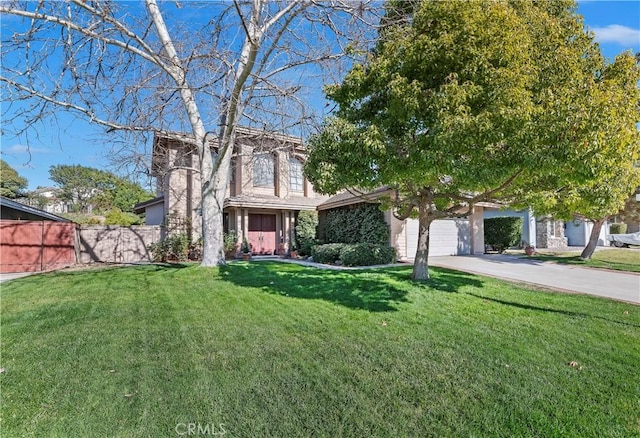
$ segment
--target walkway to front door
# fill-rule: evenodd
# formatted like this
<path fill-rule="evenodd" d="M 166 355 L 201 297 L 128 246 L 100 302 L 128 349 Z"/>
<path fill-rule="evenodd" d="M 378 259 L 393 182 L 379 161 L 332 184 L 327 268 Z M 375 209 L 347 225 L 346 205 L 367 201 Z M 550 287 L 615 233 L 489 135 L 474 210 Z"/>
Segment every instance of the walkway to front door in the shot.
<path fill-rule="evenodd" d="M 249 214 L 248 234 L 248 238 L 253 254 L 275 254 L 276 246 L 276 215 L 270 214 Z"/>

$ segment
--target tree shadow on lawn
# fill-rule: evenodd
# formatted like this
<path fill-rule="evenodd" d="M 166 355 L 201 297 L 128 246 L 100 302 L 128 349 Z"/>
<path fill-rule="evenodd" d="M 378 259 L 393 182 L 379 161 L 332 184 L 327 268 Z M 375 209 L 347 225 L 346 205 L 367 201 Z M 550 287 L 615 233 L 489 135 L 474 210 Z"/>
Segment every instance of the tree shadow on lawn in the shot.
<path fill-rule="evenodd" d="M 410 269 L 404 267 L 396 268 L 332 271 L 311 267 L 301 268 L 295 265 L 279 264 L 272 262 L 259 262 L 261 263 L 231 264 L 221 267 L 221 276 L 226 280 L 243 287 L 257 287 L 269 293 L 298 298 L 311 299 L 319 299 L 342 305 L 349 308 L 379 312 L 396 311 L 399 303 L 408 302 L 407 294 L 418 285 L 446 292 L 457 292 L 460 287 L 470 285 L 482 288 L 482 283 L 471 275 L 455 271 L 448 271 L 443 275 L 424 283 L 410 281 Z"/>
<path fill-rule="evenodd" d="M 584 312 L 560 309 L 556 309 L 545 307 L 541 307 L 528 304 L 520 303 L 513 301 L 508 301 L 469 292 L 466 292 L 466 294 L 480 299 L 498 304 L 539 312 L 548 312 L 572 317 L 589 318 L 598 319 L 609 322 L 634 327 L 640 327 L 640 325 L 629 322 L 618 320 Z M 554 293 L 552 292 L 542 291 L 545 293 Z M 573 295 L 577 297 L 581 295 Z"/>
<path fill-rule="evenodd" d="M 400 268 L 396 270 L 388 271 L 385 273 L 398 281 L 409 282 L 410 286 L 426 289 L 432 289 L 443 292 L 452 293 L 459 293 L 461 288 L 468 286 L 479 288 L 485 287 L 483 281 L 476 275 L 460 271 L 453 270 L 445 268 L 437 268 L 429 267 L 430 279 L 426 281 L 415 281 L 411 279 L 411 271 L 406 268 Z"/>
<path fill-rule="evenodd" d="M 269 262 L 229 264 L 220 268 L 224 279 L 238 286 L 259 288 L 268 293 L 297 298 L 326 300 L 350 308 L 378 312 L 397 311 L 395 304 L 407 302 L 408 289 L 403 289 L 384 281 L 382 277 L 370 271 L 331 271 L 308 267 L 301 268 L 295 265 L 279 264 Z"/>

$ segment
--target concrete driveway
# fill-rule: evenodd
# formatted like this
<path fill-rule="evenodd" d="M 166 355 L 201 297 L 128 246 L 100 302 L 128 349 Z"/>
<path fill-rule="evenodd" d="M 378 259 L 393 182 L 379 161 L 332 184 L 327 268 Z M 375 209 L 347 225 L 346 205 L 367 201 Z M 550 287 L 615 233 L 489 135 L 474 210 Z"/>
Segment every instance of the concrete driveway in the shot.
<path fill-rule="evenodd" d="M 513 281 L 538 285 L 555 290 L 592 295 L 640 304 L 640 274 L 579 267 L 570 265 L 565 265 L 514 256 L 494 254 L 476 256 L 456 256 L 430 257 L 429 262 L 431 266 L 436 266 Z"/>
<path fill-rule="evenodd" d="M 39 273 L 40 272 L 26 272 L 24 273 L 0 273 L 0 283 L 15 279 L 20 278 L 27 276 L 32 275 Z"/>

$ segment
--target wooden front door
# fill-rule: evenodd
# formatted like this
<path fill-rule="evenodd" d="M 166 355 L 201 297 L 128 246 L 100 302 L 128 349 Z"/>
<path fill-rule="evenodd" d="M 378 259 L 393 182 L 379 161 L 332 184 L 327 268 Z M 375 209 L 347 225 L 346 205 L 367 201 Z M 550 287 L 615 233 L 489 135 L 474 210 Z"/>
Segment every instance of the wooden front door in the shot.
<path fill-rule="evenodd" d="M 275 254 L 276 246 L 276 216 L 269 214 L 249 214 L 249 220 L 248 239 L 253 254 Z"/>

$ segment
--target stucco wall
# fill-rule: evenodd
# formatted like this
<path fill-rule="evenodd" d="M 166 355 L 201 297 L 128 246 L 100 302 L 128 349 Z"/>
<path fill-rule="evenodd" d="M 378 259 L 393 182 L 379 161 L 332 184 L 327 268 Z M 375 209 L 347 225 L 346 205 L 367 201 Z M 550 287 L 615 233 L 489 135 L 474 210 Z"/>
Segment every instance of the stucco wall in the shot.
<path fill-rule="evenodd" d="M 82 226 L 78 228 L 78 244 L 76 248 L 77 258 L 80 263 L 91 263 L 95 262 L 114 263 L 149 262 L 153 259 L 149 249 L 150 245 L 159 241 L 161 237 L 161 226 L 95 226 Z"/>

